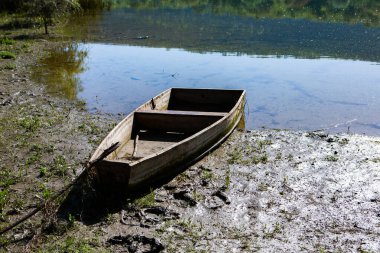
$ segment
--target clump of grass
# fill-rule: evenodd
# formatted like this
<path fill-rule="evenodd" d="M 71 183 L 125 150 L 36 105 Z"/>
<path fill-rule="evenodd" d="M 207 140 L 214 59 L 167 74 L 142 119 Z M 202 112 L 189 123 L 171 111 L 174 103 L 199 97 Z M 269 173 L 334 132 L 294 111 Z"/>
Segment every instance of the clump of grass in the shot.
<path fill-rule="evenodd" d="M 286 158 L 288 161 L 292 161 L 293 159 L 293 155 L 292 154 L 288 154 L 290 155 L 286 156 Z"/>
<path fill-rule="evenodd" d="M 229 189 L 231 181 L 230 170 L 227 170 L 226 172 L 224 186 L 226 189 Z"/>
<path fill-rule="evenodd" d="M 97 135 L 101 132 L 99 127 L 93 122 L 91 124 L 87 125 L 84 123 L 82 123 L 82 124 L 78 126 L 78 130 L 79 130 L 84 133 L 90 135 Z"/>
<path fill-rule="evenodd" d="M 0 51 L 0 58 L 3 59 L 15 59 L 16 57 L 17 56 L 13 53 L 8 51 Z"/>
<path fill-rule="evenodd" d="M 210 169 L 203 167 L 202 166 L 201 177 L 202 179 L 206 180 L 210 180 L 214 178 L 214 175 Z"/>
<path fill-rule="evenodd" d="M 331 162 L 335 162 L 339 160 L 340 159 L 336 156 L 332 155 L 329 155 L 325 157 L 325 160 Z"/>
<path fill-rule="evenodd" d="M 257 145 L 260 150 L 265 146 L 271 145 L 274 143 L 270 140 L 258 140 L 257 143 Z"/>
<path fill-rule="evenodd" d="M 4 64 L 2 67 L 1 65 L 1 69 L 8 70 L 12 70 L 16 68 L 16 64 L 12 63 L 8 63 Z"/>
<path fill-rule="evenodd" d="M 261 163 L 266 164 L 268 161 L 268 157 L 266 153 L 264 153 L 264 154 L 260 156 L 256 156 L 254 155 L 251 160 L 252 160 L 253 165 L 254 164 L 258 164 Z"/>
<path fill-rule="evenodd" d="M 4 208 L 8 200 L 8 191 L 6 190 L 0 190 L 0 218 L 3 219 L 4 213 L 3 215 Z"/>
<path fill-rule="evenodd" d="M 19 120 L 19 125 L 24 128 L 27 132 L 34 132 L 43 125 L 42 124 L 41 120 L 37 117 L 29 116 L 24 118 L 23 118 Z"/>
<path fill-rule="evenodd" d="M 5 189 L 6 189 L 10 186 L 14 184 L 15 184 L 16 180 L 16 176 L 13 174 L 12 174 L 11 170 L 10 170 L 6 168 L 2 168 L 0 171 L 0 188 L 4 190 Z"/>
<path fill-rule="evenodd" d="M 4 37 L 0 39 L 0 45 L 14 45 L 15 43 L 15 41 L 6 37 Z"/>
<path fill-rule="evenodd" d="M 269 187 L 268 185 L 264 183 L 260 183 L 258 186 L 258 190 L 261 191 L 267 191 Z"/>
<path fill-rule="evenodd" d="M 243 153 L 238 149 L 234 149 L 233 151 L 228 154 L 229 155 L 229 159 L 226 161 L 230 164 L 235 164 L 239 162 L 243 157 Z"/>
<path fill-rule="evenodd" d="M 39 169 L 40 177 L 44 177 L 48 175 L 48 168 L 45 166 L 41 166 Z"/>
<path fill-rule="evenodd" d="M 264 227 L 264 237 L 267 238 L 274 238 L 276 234 L 277 234 L 281 233 L 282 229 L 281 230 L 281 226 L 277 221 L 274 228 L 272 231 L 266 231 L 266 227 Z"/>
<path fill-rule="evenodd" d="M 147 207 L 151 207 L 156 205 L 155 194 L 154 190 L 153 192 L 152 190 L 150 193 L 140 198 L 135 200 L 134 203 L 137 207 L 142 208 Z"/>
<path fill-rule="evenodd" d="M 53 191 L 49 188 L 42 184 L 41 183 L 40 188 L 41 194 L 43 199 L 46 200 L 47 200 L 53 195 Z"/>
<path fill-rule="evenodd" d="M 64 156 L 60 155 L 58 155 L 58 156 L 54 158 L 53 166 L 56 171 L 58 175 L 63 176 L 65 176 L 67 173 L 68 165 Z"/>

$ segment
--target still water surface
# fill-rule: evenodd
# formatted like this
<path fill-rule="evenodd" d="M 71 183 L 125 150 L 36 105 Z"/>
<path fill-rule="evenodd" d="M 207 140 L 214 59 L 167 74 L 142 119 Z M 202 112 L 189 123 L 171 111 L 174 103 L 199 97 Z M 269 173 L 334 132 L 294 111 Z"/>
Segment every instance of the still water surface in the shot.
<path fill-rule="evenodd" d="M 247 90 L 247 128 L 271 127 L 307 130 L 326 129 L 331 132 L 350 132 L 380 135 L 380 31 L 377 21 L 368 26 L 355 22 L 316 21 L 312 19 L 272 18 L 253 18 L 235 14 L 200 12 L 190 9 L 160 8 L 136 9 L 128 7 L 116 9 L 103 13 L 79 18 L 68 26 L 67 31 L 84 42 L 53 52 L 36 70 L 36 78 L 50 82 L 48 90 L 60 93 L 71 99 L 86 100 L 89 110 L 116 113 L 128 113 L 158 93 L 170 87 L 225 88 Z M 55 69 L 53 74 L 45 69 Z"/>

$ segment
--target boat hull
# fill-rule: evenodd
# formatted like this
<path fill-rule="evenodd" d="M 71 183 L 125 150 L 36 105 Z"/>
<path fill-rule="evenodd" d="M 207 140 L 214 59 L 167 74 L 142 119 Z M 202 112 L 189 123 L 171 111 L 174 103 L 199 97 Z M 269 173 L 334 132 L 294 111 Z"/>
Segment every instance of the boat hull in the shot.
<path fill-rule="evenodd" d="M 139 189 L 153 187 L 160 184 L 166 180 L 170 179 L 191 164 L 194 163 L 206 155 L 224 141 L 232 132 L 237 126 L 244 116 L 244 110 L 245 92 L 243 92 L 237 102 L 233 107 L 226 115 L 207 127 L 183 140 L 163 152 L 160 152 L 144 159 L 130 163 L 126 163 L 122 161 L 109 160 L 107 159 L 102 161 L 97 164 L 96 169 L 97 181 L 103 188 L 110 189 L 118 189 L 118 191 L 138 190 Z M 141 107 L 146 107 L 146 103 Z"/>

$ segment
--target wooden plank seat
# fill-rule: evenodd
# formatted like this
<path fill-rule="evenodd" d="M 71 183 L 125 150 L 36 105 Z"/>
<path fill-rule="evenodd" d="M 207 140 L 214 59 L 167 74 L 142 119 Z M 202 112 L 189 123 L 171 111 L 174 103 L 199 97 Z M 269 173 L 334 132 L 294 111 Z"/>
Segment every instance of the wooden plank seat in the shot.
<path fill-rule="evenodd" d="M 142 111 L 136 111 L 134 115 L 134 122 L 133 126 L 135 131 L 143 130 L 163 132 L 176 132 L 190 134 L 194 133 L 203 129 L 207 127 L 226 115 L 228 113 L 211 112 L 189 111 L 163 110 L 146 110 Z"/>
<path fill-rule="evenodd" d="M 140 111 L 136 111 L 139 113 L 146 113 L 161 114 L 180 115 L 190 115 L 209 116 L 219 116 L 223 117 L 229 113 L 219 112 L 215 112 L 197 111 L 191 111 L 173 110 L 142 110 Z"/>

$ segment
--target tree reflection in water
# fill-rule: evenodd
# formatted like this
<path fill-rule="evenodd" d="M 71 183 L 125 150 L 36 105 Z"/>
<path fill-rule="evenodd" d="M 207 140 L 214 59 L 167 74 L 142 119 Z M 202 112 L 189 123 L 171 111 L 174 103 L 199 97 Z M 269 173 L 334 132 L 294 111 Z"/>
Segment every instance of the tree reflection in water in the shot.
<path fill-rule="evenodd" d="M 86 49 L 80 46 L 76 43 L 70 43 L 69 45 L 61 46 L 53 49 L 48 56 L 40 60 L 38 66 L 36 66 L 33 72 L 33 79 L 36 81 L 46 85 L 46 88 L 49 93 L 56 93 L 69 99 L 73 100 L 77 98 L 77 93 L 82 90 L 82 87 L 78 75 L 86 70 L 85 61 L 88 53 Z"/>

